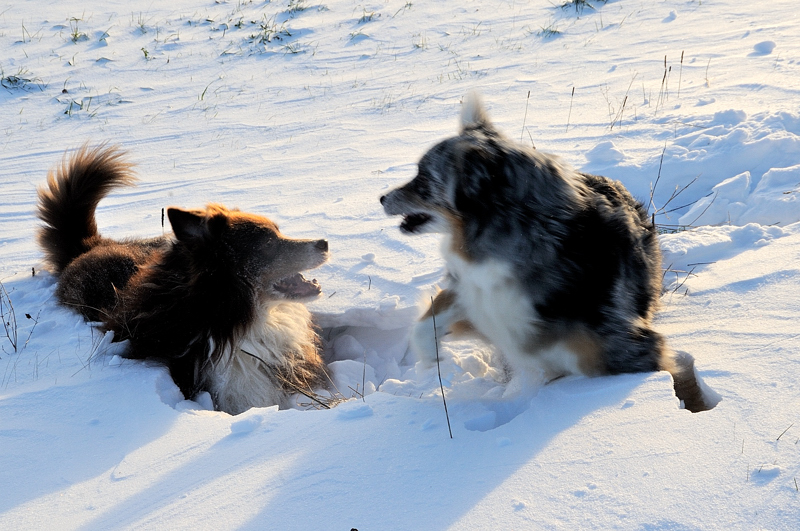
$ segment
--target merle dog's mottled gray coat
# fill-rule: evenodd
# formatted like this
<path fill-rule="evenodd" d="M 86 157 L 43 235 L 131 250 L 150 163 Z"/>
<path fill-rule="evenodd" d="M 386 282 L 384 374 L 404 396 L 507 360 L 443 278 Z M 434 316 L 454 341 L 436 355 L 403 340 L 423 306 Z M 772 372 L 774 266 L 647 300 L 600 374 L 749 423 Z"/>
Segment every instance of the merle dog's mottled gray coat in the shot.
<path fill-rule="evenodd" d="M 532 357 L 541 347 L 568 340 L 577 333 L 590 338 L 595 359 L 584 373 L 607 374 L 668 370 L 679 380 L 695 380 L 690 358 L 681 357 L 678 363 L 650 322 L 661 292 L 661 260 L 656 231 L 645 209 L 618 181 L 575 171 L 554 157 L 504 138 L 492 125 L 475 96 L 465 104 L 461 133 L 434 146 L 420 160 L 416 178 L 380 199 L 388 214 L 405 216 L 400 228 L 406 233 L 443 232 L 451 238 L 451 247 L 445 250 L 445 259 L 467 264 L 501 263 L 510 268 L 519 288 L 524 291 L 531 316 L 527 350 Z M 454 305 L 466 304 L 465 288 L 449 263 L 449 289 L 445 292 Z M 682 396 L 690 409 L 705 409 L 693 396 Z M 478 323 L 469 324 L 484 336 L 492 335 Z M 696 383 L 689 383 L 693 393 L 700 393 Z"/>

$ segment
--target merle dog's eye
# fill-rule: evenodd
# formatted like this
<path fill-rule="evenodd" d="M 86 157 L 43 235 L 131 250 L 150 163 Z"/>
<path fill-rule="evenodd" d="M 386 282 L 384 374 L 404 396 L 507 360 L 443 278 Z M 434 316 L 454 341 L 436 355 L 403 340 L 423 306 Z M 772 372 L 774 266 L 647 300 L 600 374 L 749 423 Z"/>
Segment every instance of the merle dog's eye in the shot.
<path fill-rule="evenodd" d="M 412 182 L 412 187 L 414 191 L 421 196 L 426 196 L 430 191 L 430 187 L 429 176 L 421 172 Z"/>

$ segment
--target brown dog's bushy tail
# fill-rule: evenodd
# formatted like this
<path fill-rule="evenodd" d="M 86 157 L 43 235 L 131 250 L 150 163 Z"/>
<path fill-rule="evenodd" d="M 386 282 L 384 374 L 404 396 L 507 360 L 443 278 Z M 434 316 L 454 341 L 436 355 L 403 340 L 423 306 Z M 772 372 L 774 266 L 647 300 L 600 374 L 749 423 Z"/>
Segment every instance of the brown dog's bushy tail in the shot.
<path fill-rule="evenodd" d="M 662 369 L 670 372 L 673 378 L 676 396 L 683 402 L 686 409 L 694 413 L 710 410 L 718 404 L 721 398 L 718 394 L 707 387 L 698 377 L 694 365 L 694 359 L 690 354 L 680 351 L 674 351 L 664 358 Z"/>
<path fill-rule="evenodd" d="M 65 157 L 60 166 L 49 172 L 46 186 L 39 187 L 37 216 L 46 224 L 37 233 L 38 242 L 45 252 L 46 260 L 58 272 L 62 271 L 69 263 L 92 247 L 91 239 L 98 236 L 95 218 L 95 209 L 100 200 L 115 187 L 132 184 L 136 180 L 131 171 L 132 165 L 124 160 L 125 153 L 115 146 L 108 146 L 104 143 L 94 148 L 85 145 L 70 157 Z"/>

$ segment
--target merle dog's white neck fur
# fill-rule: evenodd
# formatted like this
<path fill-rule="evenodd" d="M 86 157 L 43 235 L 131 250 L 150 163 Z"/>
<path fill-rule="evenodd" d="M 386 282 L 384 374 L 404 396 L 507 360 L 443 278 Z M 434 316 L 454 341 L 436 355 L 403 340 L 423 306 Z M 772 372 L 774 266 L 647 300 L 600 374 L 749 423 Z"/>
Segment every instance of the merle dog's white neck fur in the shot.
<path fill-rule="evenodd" d="M 457 294 L 457 303 L 477 330 L 499 349 L 512 370 L 517 369 L 531 360 L 531 356 L 525 354 L 525 345 L 533 333 L 533 326 L 537 319 L 530 300 L 526 295 L 508 262 L 492 259 L 484 260 L 478 263 L 468 261 L 452 250 L 452 238 L 450 234 L 443 236 L 441 250 L 447 264 L 448 271 L 458 285 Z"/>
<path fill-rule="evenodd" d="M 476 262 L 469 261 L 452 250 L 452 236 L 446 233 L 442 240 L 441 250 L 447 264 L 448 271 L 458 285 L 457 302 L 477 331 L 498 348 L 512 372 L 513 379 L 507 392 L 514 394 L 519 386 L 526 387 L 530 382 L 516 381 L 522 378 L 537 380 L 542 383 L 566 374 L 581 374 L 578 356 L 563 344 L 558 343 L 542 349 L 536 349 L 536 325 L 541 321 L 532 303 L 511 264 L 506 261 L 491 258 Z"/>

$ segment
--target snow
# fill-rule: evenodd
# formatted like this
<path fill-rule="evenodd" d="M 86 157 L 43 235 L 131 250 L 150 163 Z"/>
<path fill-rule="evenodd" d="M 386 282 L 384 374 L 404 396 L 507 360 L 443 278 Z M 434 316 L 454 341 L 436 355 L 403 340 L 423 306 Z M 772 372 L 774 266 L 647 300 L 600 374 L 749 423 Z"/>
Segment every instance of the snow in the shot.
<path fill-rule="evenodd" d="M 118 0 L 48 3 L 30 0 L 0 8 L 0 161 L 0 276 L 17 321 L 0 335 L 0 529 L 723 529 L 736 528 L 795 529 L 800 518 L 800 418 L 800 207 L 800 111 L 797 107 L 798 11 L 793 2 L 772 3 L 612 0 L 578 12 L 541 0 L 438 2 L 311 0 L 173 2 L 138 6 Z M 564 379 L 510 397 L 491 348 L 478 342 L 448 341 L 441 348 L 441 374 L 453 437 L 449 436 L 436 367 L 417 362 L 408 351 L 408 331 L 444 273 L 437 236 L 404 237 L 378 204 L 379 195 L 411 178 L 418 158 L 435 142 L 455 132 L 462 96 L 479 89 L 495 123 L 511 137 L 555 154 L 579 169 L 619 179 L 655 213 L 663 234 L 665 292 L 656 325 L 674 348 L 692 353 L 704 382 L 723 398 L 715 409 L 697 415 L 678 408 L 667 373 Z M 56 278 L 46 271 L 34 240 L 36 188 L 66 150 L 106 140 L 121 144 L 137 164 L 140 184 L 116 192 L 100 204 L 97 221 L 104 235 L 116 237 L 161 235 L 161 209 L 170 205 L 197 207 L 212 201 L 270 216 L 288 236 L 329 239 L 333 258 L 313 273 L 326 292 L 310 306 L 322 328 L 336 384 L 345 400 L 331 410 L 258 408 L 234 417 L 214 411 L 208 395 L 187 402 L 162 367 L 121 358 L 123 348 L 53 300 Z"/>

